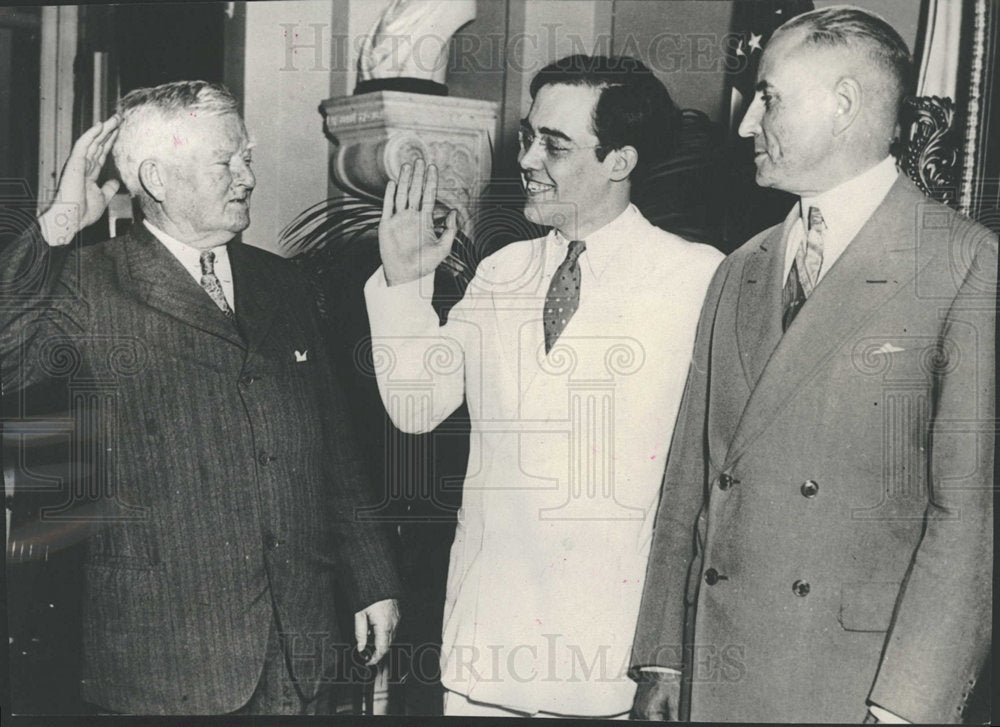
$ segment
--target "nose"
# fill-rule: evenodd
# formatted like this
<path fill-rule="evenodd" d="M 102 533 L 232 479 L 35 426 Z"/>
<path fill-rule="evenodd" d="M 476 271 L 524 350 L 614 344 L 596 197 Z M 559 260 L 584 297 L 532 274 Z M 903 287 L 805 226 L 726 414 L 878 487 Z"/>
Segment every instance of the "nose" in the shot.
<path fill-rule="evenodd" d="M 249 190 L 252 190 L 255 186 L 255 176 L 248 162 L 241 161 L 234 176 L 234 180 L 236 184 L 244 187 Z"/>
<path fill-rule="evenodd" d="M 739 136 L 746 138 L 756 136 L 760 131 L 760 122 L 762 113 L 763 103 L 759 95 L 755 95 L 742 120 L 739 126 L 738 131 Z"/>
<path fill-rule="evenodd" d="M 542 150 L 542 145 L 536 137 L 528 148 L 520 151 L 518 158 L 518 163 L 523 170 L 536 170 L 542 168 L 542 163 L 544 158 L 544 154 Z"/>

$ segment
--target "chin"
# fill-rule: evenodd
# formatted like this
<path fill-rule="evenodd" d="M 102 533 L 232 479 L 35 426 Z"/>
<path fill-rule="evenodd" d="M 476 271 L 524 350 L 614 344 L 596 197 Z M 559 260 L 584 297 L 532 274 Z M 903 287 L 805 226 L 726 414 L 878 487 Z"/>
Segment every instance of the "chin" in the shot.
<path fill-rule="evenodd" d="M 237 233 L 241 232 L 248 228 L 250 224 L 250 219 L 249 215 L 244 215 L 233 221 L 227 228 L 230 232 Z"/>
<path fill-rule="evenodd" d="M 532 201 L 528 201 L 523 209 L 523 213 L 526 219 L 534 224 L 543 225 L 547 224 L 543 217 L 542 213 Z"/>

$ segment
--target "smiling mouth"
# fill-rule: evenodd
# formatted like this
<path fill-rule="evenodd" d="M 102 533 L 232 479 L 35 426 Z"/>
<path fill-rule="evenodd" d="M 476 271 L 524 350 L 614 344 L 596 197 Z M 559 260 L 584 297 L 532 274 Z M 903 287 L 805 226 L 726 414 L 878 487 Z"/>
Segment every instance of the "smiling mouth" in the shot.
<path fill-rule="evenodd" d="M 524 187 L 527 194 L 532 195 L 540 194 L 554 189 L 554 185 L 547 184 L 533 180 L 524 179 Z"/>

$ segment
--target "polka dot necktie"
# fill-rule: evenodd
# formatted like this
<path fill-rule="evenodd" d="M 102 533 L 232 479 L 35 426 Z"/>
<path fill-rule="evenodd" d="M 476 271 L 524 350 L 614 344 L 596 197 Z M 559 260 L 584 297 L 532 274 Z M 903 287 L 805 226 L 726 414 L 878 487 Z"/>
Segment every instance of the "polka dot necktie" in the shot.
<path fill-rule="evenodd" d="M 809 208 L 809 227 L 806 238 L 796 251 L 795 260 L 790 270 L 783 292 L 783 311 L 782 322 L 783 330 L 787 330 L 806 300 L 811 294 L 818 283 L 823 257 L 823 234 L 827 228 L 819 208 L 814 206 Z"/>
<path fill-rule="evenodd" d="M 200 284 L 228 319 L 234 318 L 234 312 L 226 299 L 220 282 L 214 271 L 215 253 L 209 249 L 201 253 L 200 257 L 201 275 Z"/>
<path fill-rule="evenodd" d="M 579 306 L 581 272 L 578 260 L 587 247 L 584 241 L 574 240 L 569 243 L 566 257 L 556 270 L 548 290 L 543 318 L 546 354 L 548 354 Z"/>

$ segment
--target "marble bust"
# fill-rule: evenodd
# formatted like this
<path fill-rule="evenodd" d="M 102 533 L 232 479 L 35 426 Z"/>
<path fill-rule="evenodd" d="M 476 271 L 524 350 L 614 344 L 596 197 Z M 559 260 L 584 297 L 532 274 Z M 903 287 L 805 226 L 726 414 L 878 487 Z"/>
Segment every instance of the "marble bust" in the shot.
<path fill-rule="evenodd" d="M 397 78 L 417 79 L 443 86 L 447 69 L 450 38 L 461 27 L 475 18 L 476 10 L 475 0 L 391 0 L 364 41 L 359 56 L 358 83 Z"/>

